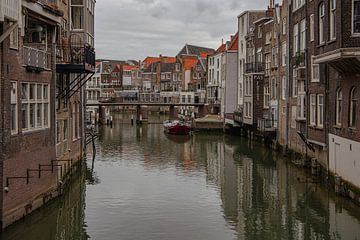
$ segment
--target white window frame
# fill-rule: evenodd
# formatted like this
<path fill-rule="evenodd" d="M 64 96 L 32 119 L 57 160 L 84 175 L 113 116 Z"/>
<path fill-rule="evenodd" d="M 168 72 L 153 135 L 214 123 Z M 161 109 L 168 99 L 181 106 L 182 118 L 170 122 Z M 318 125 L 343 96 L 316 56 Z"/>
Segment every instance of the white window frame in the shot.
<path fill-rule="evenodd" d="M 324 124 L 324 95 L 322 94 L 318 94 L 317 97 L 317 127 L 322 128 L 323 128 Z"/>
<path fill-rule="evenodd" d="M 306 20 L 305 18 L 301 20 L 300 25 L 300 45 L 299 47 L 300 51 L 304 52 L 306 48 Z"/>
<path fill-rule="evenodd" d="M 325 18 L 325 4 L 322 2 L 319 6 L 318 12 L 319 16 L 318 21 L 318 30 L 319 40 L 319 44 L 324 44 L 325 42 L 324 28 Z"/>
<path fill-rule="evenodd" d="M 356 97 L 357 88 L 353 87 L 352 87 L 350 91 L 350 99 L 349 97 L 350 103 L 349 120 L 349 127 L 353 128 L 356 127 L 357 115 L 357 109 L 356 109 L 358 104 L 357 103 L 357 95 Z M 353 121 L 354 115 L 355 112 L 355 121 Z"/>
<path fill-rule="evenodd" d="M 320 65 L 318 64 L 314 64 L 314 56 L 312 56 L 311 59 L 311 82 L 320 82 Z M 316 73 L 317 70 L 317 75 Z"/>
<path fill-rule="evenodd" d="M 70 26 L 71 30 L 76 30 L 78 31 L 83 30 L 86 28 L 85 24 L 86 26 L 85 19 L 85 10 L 84 12 L 85 4 L 84 5 L 85 1 L 85 0 L 83 2 L 83 4 L 74 4 L 73 5 L 72 0 L 70 0 L 70 12 L 69 16 L 70 20 Z M 74 28 L 72 22 L 73 24 L 72 18 L 72 14 L 73 8 L 79 8 L 83 11 L 82 14 L 83 19 L 82 20 L 82 27 L 84 28 Z"/>
<path fill-rule="evenodd" d="M 310 41 L 312 42 L 314 41 L 315 31 L 314 27 L 315 23 L 315 16 L 316 15 L 312 14 L 310 16 Z"/>
<path fill-rule="evenodd" d="M 298 54 L 299 48 L 299 27 L 298 23 L 294 25 L 293 30 L 293 55 L 296 56 L 297 52 Z"/>
<path fill-rule="evenodd" d="M 282 25 L 282 34 L 285 35 L 286 35 L 287 28 L 286 27 L 286 18 L 283 18 Z"/>
<path fill-rule="evenodd" d="M 264 89 L 264 106 L 262 106 L 266 109 L 270 108 L 269 107 L 270 99 L 270 88 L 267 86 L 265 86 Z"/>
<path fill-rule="evenodd" d="M 287 85 L 286 76 L 283 76 L 282 79 L 282 100 L 286 100 L 286 93 Z"/>
<path fill-rule="evenodd" d="M 25 128 L 22 127 L 22 132 L 26 132 L 33 131 L 42 130 L 50 128 L 50 92 L 49 84 L 22 82 L 20 86 L 27 85 L 27 89 L 26 98 L 21 97 L 21 101 L 22 107 L 26 104 L 27 112 L 27 127 Z M 34 116 L 33 121 L 34 121 L 33 126 L 34 127 L 30 126 L 30 106 L 34 106 L 33 112 Z M 32 84 L 34 87 L 33 98 L 30 98 L 30 87 Z M 40 105 L 41 107 L 40 125 L 38 119 L 38 109 Z M 38 88 L 39 84 L 41 90 L 40 99 L 38 99 Z M 46 114 L 46 119 L 45 117 Z"/>
<path fill-rule="evenodd" d="M 286 59 L 287 53 L 287 44 L 288 43 L 284 42 L 282 44 L 282 66 L 285 67 L 287 63 L 286 64 L 287 57 Z"/>
<path fill-rule="evenodd" d="M 330 0 L 330 7 L 329 11 L 330 11 L 329 17 L 330 27 L 330 39 L 331 41 L 336 40 L 336 0 Z"/>
<path fill-rule="evenodd" d="M 317 107 L 316 102 L 316 94 L 310 94 L 310 124 L 311 126 L 315 126 L 316 124 L 316 111 Z"/>
<path fill-rule="evenodd" d="M 11 109 L 11 133 L 13 135 L 18 134 L 19 125 L 18 122 L 18 87 L 17 82 L 13 81 L 11 83 L 12 87 L 11 88 L 11 108 L 14 106 L 14 116 L 12 111 L 13 109 Z M 12 128 L 14 125 L 14 129 Z"/>
<path fill-rule="evenodd" d="M 293 72 L 292 87 L 292 95 L 293 97 L 297 97 L 298 93 L 297 84 L 297 69 L 295 68 L 293 68 Z"/>
<path fill-rule="evenodd" d="M 18 50 L 19 46 L 19 29 L 17 26 L 10 34 L 9 39 L 10 37 L 10 49 L 13 49 Z M 11 26 L 13 24 L 12 22 Z"/>
<path fill-rule="evenodd" d="M 338 90 L 337 88 L 336 95 L 336 125 L 340 127 L 341 127 L 342 123 L 342 105 L 343 101 L 342 103 L 343 98 L 342 94 L 342 90 L 340 87 Z"/>

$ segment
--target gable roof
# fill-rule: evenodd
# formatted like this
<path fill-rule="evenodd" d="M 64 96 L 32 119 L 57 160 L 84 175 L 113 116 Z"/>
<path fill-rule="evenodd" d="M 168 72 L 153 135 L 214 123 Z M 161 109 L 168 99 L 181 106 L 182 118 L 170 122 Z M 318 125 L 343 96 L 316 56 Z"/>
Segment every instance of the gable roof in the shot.
<path fill-rule="evenodd" d="M 232 51 L 238 51 L 238 32 L 237 32 L 234 37 L 233 37 L 231 42 L 230 45 L 229 50 Z"/>
<path fill-rule="evenodd" d="M 181 55 L 194 55 L 199 56 L 206 53 L 210 53 L 210 54 L 214 53 L 214 49 L 198 46 L 197 46 L 186 44 L 178 54 L 178 56 Z"/>

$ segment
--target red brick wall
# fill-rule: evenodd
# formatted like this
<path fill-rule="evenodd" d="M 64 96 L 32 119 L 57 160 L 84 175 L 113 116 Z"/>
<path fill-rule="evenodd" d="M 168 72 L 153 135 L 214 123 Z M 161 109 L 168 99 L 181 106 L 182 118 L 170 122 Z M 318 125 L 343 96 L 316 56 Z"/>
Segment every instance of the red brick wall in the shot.
<path fill-rule="evenodd" d="M 51 160 L 55 159 L 55 135 L 54 126 L 55 116 L 54 103 L 53 99 L 55 99 L 53 75 L 52 71 L 46 71 L 39 73 L 33 73 L 27 72 L 23 66 L 22 53 L 22 39 L 20 42 L 19 50 L 11 50 L 9 47 L 9 39 L 4 41 L 4 48 L 2 66 L 5 86 L 4 95 L 4 108 L 2 113 L 4 120 L 4 136 L 3 147 L 4 159 L 2 173 L 3 186 L 5 185 L 6 177 L 26 176 L 26 168 L 37 169 L 39 164 L 51 164 Z M 21 82 L 25 82 L 48 83 L 50 87 L 50 128 L 48 129 L 22 133 L 21 128 L 21 93 Z M 29 184 L 26 184 L 26 180 L 10 180 L 9 193 L 4 193 L 3 206 L 3 214 L 7 214 L 12 209 L 16 207 L 22 207 L 30 203 L 32 199 L 44 193 L 46 190 L 56 186 L 56 179 L 57 174 L 49 172 L 41 172 L 42 176 L 40 179 L 36 178 L 31 178 Z M 19 134 L 11 136 L 10 129 L 10 81 L 17 81 L 18 85 L 18 114 Z M 31 175 L 38 176 L 38 172 L 32 172 Z"/>

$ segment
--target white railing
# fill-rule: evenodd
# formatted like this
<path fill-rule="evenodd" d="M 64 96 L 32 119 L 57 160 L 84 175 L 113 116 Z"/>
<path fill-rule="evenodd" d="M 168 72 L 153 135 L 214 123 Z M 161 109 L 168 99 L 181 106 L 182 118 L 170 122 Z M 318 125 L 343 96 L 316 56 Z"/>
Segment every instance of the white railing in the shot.
<path fill-rule="evenodd" d="M 41 69 L 51 69 L 51 54 L 43 50 L 41 50 L 34 48 L 26 46 L 24 46 L 23 49 L 23 55 L 24 65 Z"/>
<path fill-rule="evenodd" d="M 4 21 L 5 18 L 15 21 L 18 21 L 20 17 L 20 12 L 21 0 L 0 0 L 0 21 Z"/>

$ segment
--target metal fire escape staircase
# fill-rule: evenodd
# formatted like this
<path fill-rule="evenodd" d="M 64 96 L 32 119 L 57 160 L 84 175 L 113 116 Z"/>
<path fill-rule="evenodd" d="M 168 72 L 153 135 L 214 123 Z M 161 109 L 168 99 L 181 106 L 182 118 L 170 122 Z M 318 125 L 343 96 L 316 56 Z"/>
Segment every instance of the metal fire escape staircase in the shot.
<path fill-rule="evenodd" d="M 59 99 L 70 98 L 77 92 L 85 85 L 87 81 L 91 79 L 95 72 L 95 52 L 93 48 L 89 46 L 85 45 L 63 45 L 57 47 L 57 59 L 61 59 L 56 65 L 56 72 L 63 80 L 65 75 L 71 74 L 73 76 L 72 80 L 67 83 L 60 92 L 57 93 L 57 98 Z"/>

